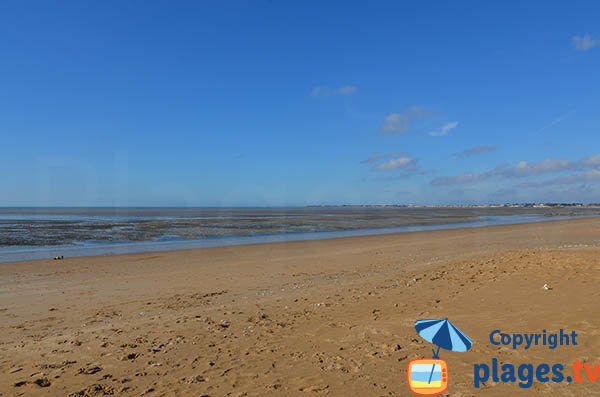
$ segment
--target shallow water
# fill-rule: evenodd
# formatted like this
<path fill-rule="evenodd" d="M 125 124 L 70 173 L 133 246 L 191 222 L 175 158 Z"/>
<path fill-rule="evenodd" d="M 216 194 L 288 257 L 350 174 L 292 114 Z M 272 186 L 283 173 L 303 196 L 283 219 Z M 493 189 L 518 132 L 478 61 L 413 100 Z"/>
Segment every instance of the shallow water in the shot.
<path fill-rule="evenodd" d="M 57 255 L 74 256 L 130 253 L 302 240 L 309 240 L 353 236 L 497 225 L 563 219 L 578 216 L 600 215 L 600 209 L 583 207 L 547 208 L 418 208 L 396 207 L 307 207 L 303 208 L 0 208 L 0 261 L 13 261 L 50 258 Z"/>

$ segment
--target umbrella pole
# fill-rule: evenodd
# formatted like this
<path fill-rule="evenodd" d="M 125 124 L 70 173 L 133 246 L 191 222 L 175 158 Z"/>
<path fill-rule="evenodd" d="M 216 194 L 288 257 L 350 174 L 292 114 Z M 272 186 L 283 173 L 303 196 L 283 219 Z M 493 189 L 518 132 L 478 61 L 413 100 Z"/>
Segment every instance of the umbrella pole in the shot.
<path fill-rule="evenodd" d="M 433 364 L 432 367 L 432 369 L 429 377 L 428 384 L 431 383 L 431 382 L 435 367 L 435 364 Z M 438 345 L 438 348 L 436 352 L 434 352 L 434 359 L 439 357 L 439 352 L 440 348 Z"/>

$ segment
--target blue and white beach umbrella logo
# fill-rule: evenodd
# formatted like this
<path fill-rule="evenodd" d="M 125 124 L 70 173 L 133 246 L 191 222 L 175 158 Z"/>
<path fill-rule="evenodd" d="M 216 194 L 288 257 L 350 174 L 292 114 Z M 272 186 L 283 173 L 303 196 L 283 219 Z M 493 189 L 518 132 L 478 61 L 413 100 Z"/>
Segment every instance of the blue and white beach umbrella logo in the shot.
<path fill-rule="evenodd" d="M 415 324 L 415 328 L 418 334 L 425 340 L 437 346 L 437 350 L 434 354 L 434 358 L 438 358 L 440 348 L 457 352 L 465 352 L 471 348 L 473 341 L 446 318 L 447 319 L 436 319 L 418 320 Z"/>
<path fill-rule="evenodd" d="M 466 352 L 471 348 L 473 341 L 446 318 L 447 319 L 426 319 L 416 321 L 415 328 L 418 334 L 425 340 L 437 346 L 437 350 L 432 349 L 433 355 L 433 359 L 419 359 L 411 360 L 408 364 L 408 383 L 410 388 L 414 393 L 422 395 L 433 395 L 443 393 L 448 387 L 448 364 L 443 360 L 439 359 L 439 352 L 441 348 L 452 351 L 459 352 Z"/>

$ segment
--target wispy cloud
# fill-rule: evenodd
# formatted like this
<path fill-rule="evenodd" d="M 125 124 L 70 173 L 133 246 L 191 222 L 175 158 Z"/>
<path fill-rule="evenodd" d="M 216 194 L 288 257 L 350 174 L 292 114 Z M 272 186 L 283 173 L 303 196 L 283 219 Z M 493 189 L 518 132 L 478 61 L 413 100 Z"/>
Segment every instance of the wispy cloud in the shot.
<path fill-rule="evenodd" d="M 516 187 L 523 188 L 532 188 L 552 186 L 559 186 L 577 184 L 581 183 L 600 182 L 600 169 L 591 169 L 574 173 L 566 176 L 554 178 L 546 180 L 540 181 L 529 181 L 521 183 Z"/>
<path fill-rule="evenodd" d="M 445 123 L 437 130 L 432 131 L 428 133 L 428 135 L 437 137 L 441 136 L 445 136 L 452 130 L 457 127 L 459 123 L 455 121 L 451 122 L 447 122 Z"/>
<path fill-rule="evenodd" d="M 384 117 L 384 121 L 380 128 L 380 132 L 391 133 L 403 133 L 407 131 L 410 126 L 410 118 L 405 115 L 398 113 L 391 113 Z"/>
<path fill-rule="evenodd" d="M 487 146 L 483 145 L 485 146 L 477 146 L 466 149 L 461 152 L 454 154 L 457 156 L 463 158 L 470 157 L 476 155 L 494 152 L 498 149 L 497 148 L 493 146 Z"/>
<path fill-rule="evenodd" d="M 389 171 L 398 169 L 403 168 L 407 168 L 415 165 L 416 160 L 409 156 L 398 156 L 390 159 L 389 160 L 379 164 L 374 167 L 375 170 L 384 171 Z"/>
<path fill-rule="evenodd" d="M 511 177 L 522 177 L 562 171 L 572 169 L 576 164 L 570 160 L 554 159 L 547 159 L 536 163 L 532 163 L 525 161 L 521 161 L 510 167 L 497 167 L 494 172 L 496 176 Z"/>
<path fill-rule="evenodd" d="M 413 106 L 400 113 L 391 113 L 384 117 L 384 120 L 380 127 L 380 131 L 384 133 L 394 133 L 401 134 L 410 129 L 413 121 L 420 118 L 426 118 L 436 114 L 420 106 Z"/>
<path fill-rule="evenodd" d="M 389 172 L 385 173 L 380 172 L 374 179 L 380 181 L 392 181 L 403 180 L 408 179 L 416 175 L 424 175 L 428 173 L 428 171 L 421 170 L 416 167 L 405 168 L 401 169 L 396 173 Z"/>
<path fill-rule="evenodd" d="M 572 37 L 571 42 L 574 49 L 578 51 L 587 51 L 599 45 L 600 45 L 600 40 L 595 38 L 588 34 L 581 36 L 577 35 L 577 36 Z"/>
<path fill-rule="evenodd" d="M 456 185 L 473 183 L 482 181 L 488 178 L 488 175 L 485 173 L 466 173 L 461 175 L 439 177 L 432 180 L 430 185 L 437 186 Z"/>
<path fill-rule="evenodd" d="M 560 116 L 555 119 L 548 124 L 536 131 L 538 133 L 550 128 L 563 121 L 572 116 L 575 112 L 573 109 L 572 111 L 571 111 Z"/>
<path fill-rule="evenodd" d="M 466 184 L 485 181 L 490 179 L 501 178 L 522 178 L 544 174 L 554 173 L 576 169 L 578 167 L 585 167 L 584 161 L 594 161 L 596 156 L 576 161 L 557 159 L 548 159 L 535 163 L 524 161 L 520 161 L 513 165 L 500 165 L 491 170 L 480 173 L 467 173 L 454 176 L 449 176 L 439 177 L 432 180 L 431 184 L 435 186 Z"/>
<path fill-rule="evenodd" d="M 364 164 L 368 164 L 378 162 L 382 157 L 380 153 L 373 153 L 372 155 L 365 159 L 360 162 L 360 163 Z"/>
<path fill-rule="evenodd" d="M 343 96 L 352 95 L 356 93 L 358 89 L 356 86 L 350 85 L 345 85 L 333 89 L 325 86 L 314 87 L 311 91 L 311 97 L 318 97 Z"/>
<path fill-rule="evenodd" d="M 378 174 L 374 179 L 379 180 L 393 180 L 410 178 L 415 175 L 423 175 L 429 172 L 418 168 L 418 159 L 406 154 L 400 153 L 381 154 L 381 153 L 376 152 L 360 162 L 362 164 L 370 164 L 370 171 L 374 172 Z"/>
<path fill-rule="evenodd" d="M 443 123 L 439 119 L 440 114 L 420 106 L 412 106 L 404 111 L 390 113 L 384 117 L 383 121 L 379 128 L 382 133 L 393 134 L 403 134 L 410 130 L 437 137 L 446 135 L 460 124 L 456 121 L 444 121 Z M 436 129 L 432 129 L 435 125 Z"/>
<path fill-rule="evenodd" d="M 584 167 L 595 168 L 596 168 L 600 169 L 600 153 L 596 155 L 590 156 L 582 159 L 580 162 Z"/>
<path fill-rule="evenodd" d="M 348 85 L 344 86 L 337 88 L 334 92 L 335 95 L 351 95 L 356 93 L 357 91 L 357 87 L 355 86 Z"/>

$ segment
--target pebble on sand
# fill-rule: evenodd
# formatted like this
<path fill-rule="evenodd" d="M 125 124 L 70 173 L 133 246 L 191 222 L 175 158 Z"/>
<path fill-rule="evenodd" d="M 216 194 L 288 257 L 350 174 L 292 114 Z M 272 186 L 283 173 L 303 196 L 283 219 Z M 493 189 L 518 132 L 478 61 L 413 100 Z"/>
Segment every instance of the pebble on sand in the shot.
<path fill-rule="evenodd" d="M 221 320 L 220 325 L 223 328 L 228 328 L 231 324 L 229 320 Z"/>
<path fill-rule="evenodd" d="M 39 378 L 34 381 L 34 383 L 41 387 L 49 387 L 51 384 L 51 382 L 45 377 L 41 378 Z"/>

